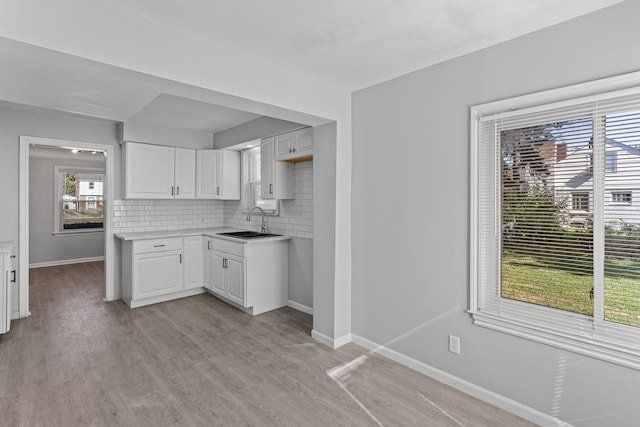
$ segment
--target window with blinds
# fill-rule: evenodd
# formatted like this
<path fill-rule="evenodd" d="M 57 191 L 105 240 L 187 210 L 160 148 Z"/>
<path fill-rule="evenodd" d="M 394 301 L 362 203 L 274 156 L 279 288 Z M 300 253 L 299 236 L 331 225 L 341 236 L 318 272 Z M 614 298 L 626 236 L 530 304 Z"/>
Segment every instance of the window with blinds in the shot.
<path fill-rule="evenodd" d="M 279 211 L 278 201 L 273 199 L 262 199 L 261 192 L 261 149 L 259 146 L 242 151 L 242 180 L 241 203 L 244 211 L 249 211 L 252 207 L 257 206 L 263 209 L 266 214 L 271 215 L 277 215 Z"/>
<path fill-rule="evenodd" d="M 640 201 L 636 196 L 640 190 L 640 86 L 594 95 L 566 98 L 567 94 L 585 91 L 582 86 L 472 108 L 472 244 L 471 311 L 475 323 L 634 367 L 640 369 Z M 536 105 L 542 99 L 554 101 Z"/>

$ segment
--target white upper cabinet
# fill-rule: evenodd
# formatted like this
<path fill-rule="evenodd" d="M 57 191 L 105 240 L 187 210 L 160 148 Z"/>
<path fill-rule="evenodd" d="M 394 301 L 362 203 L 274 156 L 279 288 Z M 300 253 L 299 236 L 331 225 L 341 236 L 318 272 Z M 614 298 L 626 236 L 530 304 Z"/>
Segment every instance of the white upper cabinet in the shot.
<path fill-rule="evenodd" d="M 205 199 L 240 200 L 240 153 L 236 151 L 226 150 L 197 150 L 196 181 L 196 197 Z"/>
<path fill-rule="evenodd" d="M 195 198 L 195 150 L 129 142 L 125 142 L 123 151 L 125 175 L 124 179 L 125 199 L 161 199 L 184 198 Z"/>
<path fill-rule="evenodd" d="M 294 199 L 294 165 L 291 163 L 279 162 L 275 160 L 275 137 L 266 138 L 261 141 L 261 195 L 262 199 Z"/>
<path fill-rule="evenodd" d="M 280 135 L 275 136 L 275 160 L 280 161 L 298 161 L 311 160 L 313 153 L 313 128 L 309 127 L 306 128 Z"/>
<path fill-rule="evenodd" d="M 175 148 L 175 198 L 186 199 L 196 199 L 196 150 L 191 149 Z"/>

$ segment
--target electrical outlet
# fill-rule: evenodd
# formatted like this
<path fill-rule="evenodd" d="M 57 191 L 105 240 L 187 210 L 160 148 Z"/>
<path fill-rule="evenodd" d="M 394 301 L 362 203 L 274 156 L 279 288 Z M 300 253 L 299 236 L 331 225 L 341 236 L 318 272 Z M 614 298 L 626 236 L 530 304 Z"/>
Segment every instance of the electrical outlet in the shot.
<path fill-rule="evenodd" d="M 460 338 L 452 335 L 449 335 L 449 351 L 456 354 L 460 355 Z"/>

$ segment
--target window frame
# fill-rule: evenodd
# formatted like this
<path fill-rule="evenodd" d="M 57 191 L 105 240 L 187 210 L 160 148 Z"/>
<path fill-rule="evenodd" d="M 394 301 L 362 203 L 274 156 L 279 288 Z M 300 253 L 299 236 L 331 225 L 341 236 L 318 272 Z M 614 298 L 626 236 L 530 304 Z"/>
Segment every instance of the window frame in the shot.
<path fill-rule="evenodd" d="M 104 233 L 105 210 L 107 209 L 105 197 L 105 179 L 104 181 L 105 170 L 100 168 L 68 166 L 54 166 L 54 213 L 53 236 L 70 236 L 78 234 Z M 103 175 L 103 194 L 102 198 L 103 208 L 103 226 L 99 228 L 90 228 L 64 229 L 62 223 L 63 217 L 61 200 L 62 198 L 62 191 L 61 174 L 66 174 L 68 173 L 84 174 L 89 173 L 99 174 Z M 98 201 L 94 200 L 94 203 Z"/>
<path fill-rule="evenodd" d="M 249 151 L 254 150 L 260 151 L 260 156 L 262 155 L 261 148 L 259 144 L 258 146 L 245 148 L 240 151 L 241 159 L 241 205 L 242 213 L 247 214 L 255 205 L 250 205 L 250 197 L 248 193 L 249 175 L 248 167 L 249 159 L 248 160 Z M 268 209 L 264 210 L 266 216 L 279 216 L 280 204 L 280 200 L 275 199 L 276 208 L 272 210 Z M 258 163 L 259 165 L 261 162 L 261 156 Z"/>
<path fill-rule="evenodd" d="M 524 112 L 540 112 L 562 107 L 633 95 L 640 95 L 640 72 L 609 78 L 512 98 L 474 106 L 470 108 L 470 294 L 469 310 L 474 324 L 480 326 L 593 357 L 640 370 L 640 328 L 608 322 L 602 319 L 603 307 L 601 294 L 594 301 L 594 315 L 590 316 L 546 307 L 500 297 L 499 260 L 501 252 L 498 223 L 481 217 L 481 178 L 493 182 L 493 187 L 484 187 L 484 191 L 496 190 L 500 179 L 481 167 L 481 160 L 493 149 L 493 159 L 498 159 L 499 143 L 489 148 L 481 146 L 481 119 L 505 117 Z M 491 233 L 495 234 L 495 248 L 487 253 L 481 245 Z M 493 216 L 498 217 L 499 204 L 495 195 Z M 603 204 L 604 195 L 594 195 L 596 205 Z M 487 224 L 493 222 L 494 229 L 487 231 Z M 601 286 L 595 294 L 604 292 Z M 485 280 L 485 275 L 496 280 Z M 491 207 L 491 201 L 482 201 Z M 497 290 L 498 295 L 488 294 Z M 494 173 L 497 162 L 492 168 Z M 602 169 L 606 167 L 603 160 Z"/>
<path fill-rule="evenodd" d="M 631 206 L 633 199 L 633 190 L 611 190 L 611 204 L 618 206 Z M 616 196 L 624 196 L 621 198 L 629 200 L 615 200 Z"/>

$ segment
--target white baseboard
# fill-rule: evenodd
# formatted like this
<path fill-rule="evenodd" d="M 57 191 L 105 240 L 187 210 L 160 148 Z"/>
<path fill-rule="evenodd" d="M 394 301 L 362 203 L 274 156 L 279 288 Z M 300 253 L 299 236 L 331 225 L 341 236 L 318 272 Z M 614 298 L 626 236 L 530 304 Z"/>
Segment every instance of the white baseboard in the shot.
<path fill-rule="evenodd" d="M 311 335 L 314 339 L 331 348 L 336 349 L 353 341 L 350 333 L 344 336 L 334 339 L 330 337 L 315 330 L 312 330 Z"/>
<path fill-rule="evenodd" d="M 550 415 L 488 390 L 429 365 L 356 335 L 351 335 L 352 342 L 385 357 L 390 359 L 450 386 L 458 390 L 516 415 L 538 425 L 545 426 L 569 426 L 571 425 Z"/>
<path fill-rule="evenodd" d="M 11 313 L 11 320 L 15 320 L 20 318 L 19 311 L 16 311 Z"/>
<path fill-rule="evenodd" d="M 298 311 L 311 315 L 313 315 L 313 308 L 306 306 L 291 300 L 288 300 L 287 306 Z"/>
<path fill-rule="evenodd" d="M 37 268 L 55 266 L 73 264 L 84 263 L 88 262 L 103 261 L 105 256 L 100 256 L 96 257 L 81 258 L 66 260 L 61 260 L 45 262 L 35 263 L 30 263 L 28 268 Z"/>

